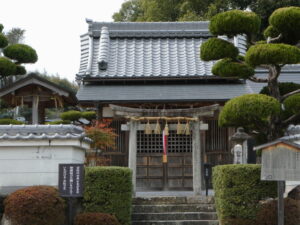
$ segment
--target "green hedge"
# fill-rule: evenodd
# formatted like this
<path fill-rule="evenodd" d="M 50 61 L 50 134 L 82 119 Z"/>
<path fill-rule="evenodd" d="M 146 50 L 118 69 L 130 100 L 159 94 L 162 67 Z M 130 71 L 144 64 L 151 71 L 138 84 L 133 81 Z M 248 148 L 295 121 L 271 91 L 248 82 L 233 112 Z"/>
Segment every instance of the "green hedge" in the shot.
<path fill-rule="evenodd" d="M 8 118 L 2 118 L 4 119 L 0 119 L 0 125 L 11 125 L 9 124 L 16 125 L 20 125 L 24 124 L 23 122 L 16 120 Z"/>
<path fill-rule="evenodd" d="M 217 166 L 213 168 L 213 185 L 215 193 L 215 199 L 218 217 L 222 225 L 237 225 L 235 221 L 239 221 L 239 224 L 243 224 L 243 220 L 247 224 L 252 221 L 255 221 L 257 213 L 259 210 L 259 201 L 271 197 L 276 197 L 277 193 L 276 182 L 268 182 L 260 180 L 261 169 L 261 165 L 227 165 Z"/>
<path fill-rule="evenodd" d="M 86 167 L 85 180 L 84 207 L 85 212 L 95 212 L 108 213 L 116 216 L 116 217 L 122 225 L 131 225 L 131 215 L 132 193 L 132 174 L 129 168 L 119 167 Z"/>

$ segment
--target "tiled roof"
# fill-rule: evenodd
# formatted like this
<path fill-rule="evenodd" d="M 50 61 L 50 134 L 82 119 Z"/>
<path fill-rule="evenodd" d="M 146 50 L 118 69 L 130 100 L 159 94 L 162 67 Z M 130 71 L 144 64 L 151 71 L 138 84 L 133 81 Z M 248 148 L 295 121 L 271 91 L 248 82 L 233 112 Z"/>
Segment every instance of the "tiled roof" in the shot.
<path fill-rule="evenodd" d="M 90 139 L 85 136 L 84 130 L 80 127 L 72 125 L 0 125 L 0 140 L 41 140 L 46 139 L 44 140 L 63 139 L 75 139 L 90 142 Z"/>
<path fill-rule="evenodd" d="M 113 78 L 172 77 L 193 77 L 197 76 L 208 77 L 212 77 L 211 68 L 214 62 L 205 62 L 200 60 L 200 46 L 210 35 L 208 31 L 208 22 L 176 22 L 154 23 L 105 23 L 89 22 L 89 33 L 81 36 L 81 61 L 79 73 L 79 77 L 85 76 L 98 77 L 103 79 L 108 78 Z M 245 38 L 240 36 L 232 40 L 239 48 L 243 55 L 245 51 Z M 108 66 L 103 69 L 99 68 L 99 63 L 102 61 L 101 65 L 106 63 Z"/>

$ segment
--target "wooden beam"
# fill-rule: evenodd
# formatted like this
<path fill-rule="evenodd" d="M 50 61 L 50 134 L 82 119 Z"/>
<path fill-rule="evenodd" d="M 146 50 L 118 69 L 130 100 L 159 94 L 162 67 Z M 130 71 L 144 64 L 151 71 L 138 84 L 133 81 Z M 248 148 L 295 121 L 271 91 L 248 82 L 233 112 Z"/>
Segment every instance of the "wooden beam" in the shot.
<path fill-rule="evenodd" d="M 200 122 L 199 130 L 202 131 L 208 130 L 208 124 L 203 124 L 205 123 Z M 121 126 L 121 130 L 124 131 L 130 131 L 130 125 L 128 124 L 122 124 Z M 168 124 L 169 130 L 177 130 L 177 124 Z M 137 130 L 145 130 L 146 124 L 139 124 L 137 128 Z M 151 128 L 151 130 L 155 130 L 155 128 L 156 124 L 150 124 Z M 183 126 L 185 125 L 183 124 L 182 124 Z"/>

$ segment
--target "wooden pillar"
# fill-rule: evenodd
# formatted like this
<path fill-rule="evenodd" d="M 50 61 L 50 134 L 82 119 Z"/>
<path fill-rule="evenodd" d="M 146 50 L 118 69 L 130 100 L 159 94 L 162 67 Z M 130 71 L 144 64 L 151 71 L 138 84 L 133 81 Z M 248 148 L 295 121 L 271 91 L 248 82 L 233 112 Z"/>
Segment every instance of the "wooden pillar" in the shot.
<path fill-rule="evenodd" d="M 38 124 L 39 120 L 38 106 L 39 104 L 39 97 L 37 96 L 33 96 L 32 103 L 32 124 Z"/>
<path fill-rule="evenodd" d="M 197 122 L 193 122 L 192 127 L 192 140 L 193 162 L 193 187 L 194 195 L 201 195 L 202 185 L 203 167 L 202 163 L 203 165 L 201 154 L 201 148 L 200 129 L 200 125 L 199 121 L 195 121 Z"/>
<path fill-rule="evenodd" d="M 103 117 L 103 105 L 101 104 L 96 104 L 96 118 L 97 120 L 101 120 Z"/>
<path fill-rule="evenodd" d="M 139 122 L 137 121 L 131 120 L 129 124 L 129 153 L 128 162 L 128 166 L 132 171 L 132 176 L 133 192 L 133 196 L 135 196 L 136 190 L 136 170 L 137 152 L 137 134 L 138 126 Z"/>

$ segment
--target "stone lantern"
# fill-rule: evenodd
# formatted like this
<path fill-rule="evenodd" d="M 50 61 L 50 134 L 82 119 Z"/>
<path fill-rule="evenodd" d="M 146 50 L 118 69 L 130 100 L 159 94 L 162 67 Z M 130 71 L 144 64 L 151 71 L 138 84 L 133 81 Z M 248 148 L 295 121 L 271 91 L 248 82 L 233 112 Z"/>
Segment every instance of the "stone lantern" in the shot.
<path fill-rule="evenodd" d="M 251 138 L 251 136 L 246 133 L 242 127 L 239 127 L 234 135 L 231 136 L 230 141 L 232 141 L 234 143 L 234 147 L 232 148 L 232 152 L 234 156 L 234 164 L 247 164 L 248 160 L 248 149 L 247 140 Z"/>

